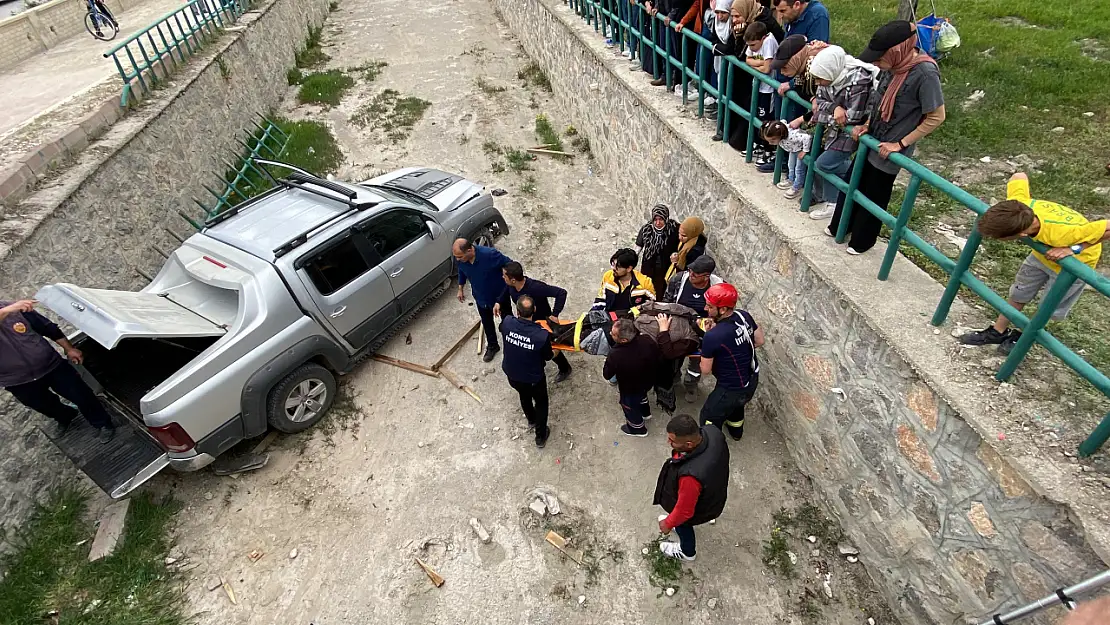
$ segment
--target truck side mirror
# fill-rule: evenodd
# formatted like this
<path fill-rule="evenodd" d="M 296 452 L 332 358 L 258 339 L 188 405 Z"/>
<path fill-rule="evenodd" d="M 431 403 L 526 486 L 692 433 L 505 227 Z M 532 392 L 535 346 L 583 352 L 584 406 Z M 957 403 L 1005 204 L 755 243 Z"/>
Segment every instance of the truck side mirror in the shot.
<path fill-rule="evenodd" d="M 433 220 L 429 220 L 426 222 L 429 229 L 431 237 L 434 240 L 438 239 L 444 232 L 443 227 L 437 222 Z"/>

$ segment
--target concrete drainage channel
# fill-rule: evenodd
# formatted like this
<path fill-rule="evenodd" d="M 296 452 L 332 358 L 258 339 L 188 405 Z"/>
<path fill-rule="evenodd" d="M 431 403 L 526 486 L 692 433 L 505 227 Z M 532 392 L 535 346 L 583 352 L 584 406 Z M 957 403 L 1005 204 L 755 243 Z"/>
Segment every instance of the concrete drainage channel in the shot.
<path fill-rule="evenodd" d="M 514 233 L 498 245 L 534 276 L 568 288 L 567 317 L 587 308 L 613 249 L 628 244 L 656 200 L 706 218 L 722 274 L 737 282 L 769 338 L 763 358 L 766 377 L 743 441 L 733 445 L 730 503 L 717 524 L 699 528 L 698 561 L 687 566 L 655 557 L 652 487 L 666 450 L 659 416 L 646 440 L 619 437 L 620 411 L 595 359 L 577 355 L 571 380 L 553 389 L 552 439 L 541 453 L 533 447 L 497 363 L 484 364 L 465 348 L 450 365 L 481 396 L 481 403 L 441 381 L 373 362 L 346 378 L 344 407 L 319 431 L 278 438 L 266 468 L 234 479 L 205 473 L 160 476 L 149 487 L 183 501 L 174 532 L 191 612 L 203 623 L 333 622 L 562 623 L 720 622 L 947 623 L 1032 598 L 1099 565 L 1070 511 L 1045 499 L 952 407 L 950 398 L 912 368 L 898 345 L 817 267 L 807 232 L 770 218 L 736 193 L 736 184 L 708 167 L 692 134 L 701 127 L 673 115 L 674 101 L 645 99 L 616 74 L 595 37 L 560 7 L 534 2 L 463 0 L 448 11 L 367 0 L 345 0 L 326 24 L 317 77 L 286 74 L 310 24 L 318 24 L 329 7 L 274 0 L 247 29 L 219 45 L 229 74 L 210 59 L 168 96 L 109 130 L 104 160 L 70 185 L 67 198 L 43 208 L 0 272 L 6 292 L 58 280 L 111 288 L 138 286 L 129 268 L 157 269 L 146 244 L 179 202 L 190 202 L 214 168 L 204 155 L 220 153 L 256 111 L 274 108 L 285 118 L 326 122 L 346 153 L 337 177 L 359 181 L 379 171 L 420 164 L 441 167 L 509 191 L 497 200 Z M 441 298 L 381 350 L 393 358 L 423 363 L 452 343 L 476 317 L 471 307 Z M 552 143 L 552 133 L 573 159 L 529 155 L 527 147 Z M 530 510 L 539 489 L 558 498 L 559 515 Z M 78 229 L 85 246 L 64 260 L 54 250 Z M 447 581 L 437 588 L 414 558 Z M 696 413 L 707 389 L 680 410 Z M 845 388 L 847 400 L 826 395 L 830 387 Z M 39 458 L 16 449 L 28 468 Z"/>

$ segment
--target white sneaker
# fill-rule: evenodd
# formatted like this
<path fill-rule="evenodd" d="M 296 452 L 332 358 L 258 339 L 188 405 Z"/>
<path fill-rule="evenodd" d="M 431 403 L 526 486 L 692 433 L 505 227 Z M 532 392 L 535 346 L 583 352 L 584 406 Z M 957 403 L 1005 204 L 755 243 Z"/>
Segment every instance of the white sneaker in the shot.
<path fill-rule="evenodd" d="M 626 51 L 622 52 L 622 56 L 627 59 L 631 59 L 632 57 L 632 51 L 630 50 L 624 50 Z"/>
<path fill-rule="evenodd" d="M 858 251 L 853 248 L 850 246 L 846 248 L 846 250 L 849 255 L 861 255 L 863 252 Z"/>
<path fill-rule="evenodd" d="M 682 552 L 680 544 L 675 542 L 661 542 L 659 545 L 660 550 L 664 555 L 683 561 L 690 562 L 695 560 L 696 556 L 688 556 Z"/>
<path fill-rule="evenodd" d="M 776 185 L 779 189 L 785 190 L 793 188 L 793 181 L 788 179 L 784 179 Z"/>
<path fill-rule="evenodd" d="M 786 190 L 783 194 L 784 197 L 788 199 L 793 199 L 798 197 L 801 193 L 801 189 L 793 187 Z"/>
<path fill-rule="evenodd" d="M 704 100 L 704 104 L 708 107 L 709 106 L 714 105 L 718 102 L 717 101 L 713 96 L 709 96 L 707 95 Z"/>
<path fill-rule="evenodd" d="M 824 205 L 814 210 L 809 211 L 809 219 L 818 220 L 830 218 L 835 213 L 835 204 L 831 203 L 825 203 Z"/>
<path fill-rule="evenodd" d="M 825 235 L 831 237 L 835 237 L 836 233 L 832 231 L 831 226 L 831 225 L 826 227 L 823 231 Z"/>

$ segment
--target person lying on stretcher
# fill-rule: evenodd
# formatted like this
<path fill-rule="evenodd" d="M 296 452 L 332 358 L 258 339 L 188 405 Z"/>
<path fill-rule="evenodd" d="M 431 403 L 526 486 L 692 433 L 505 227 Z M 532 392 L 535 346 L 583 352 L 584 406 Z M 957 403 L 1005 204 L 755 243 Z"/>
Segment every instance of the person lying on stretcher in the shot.
<path fill-rule="evenodd" d="M 552 345 L 555 350 L 568 351 L 583 351 L 592 355 L 608 355 L 611 345 L 610 330 L 617 319 L 633 319 L 640 332 L 656 340 L 659 333 L 657 314 L 668 314 L 672 319 L 669 334 L 671 339 L 663 354 L 666 359 L 678 359 L 697 352 L 704 330 L 700 327 L 704 321 L 695 311 L 683 305 L 650 301 L 628 311 L 610 312 L 591 310 L 579 316 L 577 320 L 561 320 L 553 319 L 537 322 L 553 334 Z"/>

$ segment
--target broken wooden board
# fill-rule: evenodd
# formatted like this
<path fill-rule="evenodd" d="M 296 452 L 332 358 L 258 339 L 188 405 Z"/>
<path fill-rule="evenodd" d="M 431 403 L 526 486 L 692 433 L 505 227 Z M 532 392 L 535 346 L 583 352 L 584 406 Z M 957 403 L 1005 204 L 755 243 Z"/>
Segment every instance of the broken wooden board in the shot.
<path fill-rule="evenodd" d="M 473 326 L 430 368 L 434 371 L 439 371 L 442 366 L 463 346 L 481 325 L 481 320 L 475 322 Z"/>
<path fill-rule="evenodd" d="M 395 366 L 404 369 L 432 377 L 439 377 L 439 373 L 421 365 L 379 354 L 375 354 L 371 358 L 376 361 Z"/>
<path fill-rule="evenodd" d="M 453 371 L 445 368 L 440 368 L 439 373 L 457 388 L 464 391 L 479 403 L 481 404 L 482 402 L 479 396 L 468 386 L 463 383 Z"/>
<path fill-rule="evenodd" d="M 427 575 L 431 581 L 437 588 L 442 586 L 445 582 L 444 578 L 428 565 L 418 558 L 414 558 L 415 561 Z"/>
<path fill-rule="evenodd" d="M 551 544 L 558 550 L 580 566 L 583 562 L 584 558 L 584 553 L 580 550 L 569 547 L 565 538 L 553 531 L 548 531 L 545 538 L 547 542 Z"/>
<path fill-rule="evenodd" d="M 112 554 L 119 543 L 124 531 L 127 513 L 129 509 L 130 499 L 125 499 L 107 506 L 99 520 L 99 525 L 88 555 L 88 561 L 93 562 L 108 556 Z"/>
<path fill-rule="evenodd" d="M 537 154 L 559 156 L 568 157 L 572 157 L 575 155 L 573 154 L 562 151 L 546 149 L 530 148 L 525 151 L 531 154 Z"/>

